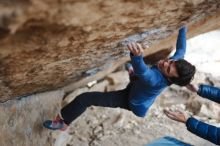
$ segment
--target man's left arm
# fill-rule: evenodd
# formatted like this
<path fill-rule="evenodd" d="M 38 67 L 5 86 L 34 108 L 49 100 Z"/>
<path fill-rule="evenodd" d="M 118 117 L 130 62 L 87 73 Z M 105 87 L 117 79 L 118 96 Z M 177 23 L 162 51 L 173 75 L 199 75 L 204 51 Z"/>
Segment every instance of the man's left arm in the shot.
<path fill-rule="evenodd" d="M 175 54 L 171 57 L 169 58 L 172 59 L 176 60 L 179 59 L 183 59 L 186 51 L 186 31 L 187 31 L 186 27 L 182 27 L 179 31 L 179 32 L 176 45 L 176 50 Z"/>

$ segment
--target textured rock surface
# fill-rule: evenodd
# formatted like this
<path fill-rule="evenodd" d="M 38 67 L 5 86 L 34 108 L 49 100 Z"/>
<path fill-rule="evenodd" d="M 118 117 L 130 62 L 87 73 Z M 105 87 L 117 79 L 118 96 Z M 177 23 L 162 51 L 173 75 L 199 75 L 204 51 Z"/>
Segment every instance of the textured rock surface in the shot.
<path fill-rule="evenodd" d="M 218 28 L 220 24 L 219 18 L 220 0 L 184 0 L 180 1 L 160 0 L 156 1 L 152 0 L 147 1 L 119 0 L 106 1 L 100 0 L 94 1 L 64 0 L 17 0 L 5 1 L 1 0 L 0 3 L 0 64 L 0 101 L 5 101 L 12 98 L 42 91 L 58 88 L 73 82 L 79 86 L 86 82 L 76 82 L 99 72 L 111 68 L 123 62 L 124 58 L 128 53 L 125 47 L 126 43 L 130 41 L 137 41 L 149 46 L 145 51 L 146 55 L 153 53 L 165 48 L 170 48 L 175 41 L 176 36 L 174 32 L 182 25 L 188 23 L 190 27 L 189 30 L 189 37 L 198 34 L 214 29 Z M 100 76 L 104 76 L 103 72 Z"/>
<path fill-rule="evenodd" d="M 46 93 L 42 93 L 34 95 L 28 96 L 28 98 L 24 98 L 16 100 L 10 100 L 4 103 L 1 103 L 0 110 L 1 119 L 0 122 L 0 140 L 1 138 L 0 145 L 3 146 L 52 146 L 54 142 L 51 138 L 48 138 L 48 135 L 50 135 L 49 131 L 43 128 L 42 123 L 45 120 L 49 118 L 47 117 L 54 118 L 54 113 L 58 113 L 60 106 L 61 100 L 65 93 L 61 90 L 56 91 L 51 91 Z"/>
<path fill-rule="evenodd" d="M 204 32 L 219 28 L 220 27 L 219 0 L 184 0 L 180 1 L 160 0 L 137 1 L 131 0 L 115 0 L 107 1 L 99 0 L 95 1 L 63 0 L 0 0 L 0 113 L 1 117 L 0 124 L 0 145 L 4 146 L 57 145 L 64 145 L 68 143 L 72 145 L 113 145 L 139 145 L 151 140 L 166 133 L 175 135 L 179 138 L 189 141 L 191 137 L 185 138 L 177 132 L 171 127 L 177 127 L 175 122 L 170 126 L 165 127 L 166 130 L 156 129 L 158 123 L 160 128 L 171 121 L 165 119 L 160 115 L 161 109 L 154 108 L 149 117 L 145 119 L 139 119 L 129 112 L 125 112 L 117 109 L 112 112 L 112 109 L 102 110 L 96 108 L 92 108 L 81 117 L 82 122 L 77 121 L 70 133 L 51 132 L 42 128 L 42 123 L 45 119 L 54 117 L 60 106 L 61 100 L 65 94 L 82 85 L 86 85 L 89 81 L 101 78 L 128 59 L 128 52 L 125 46 L 128 42 L 133 41 L 140 42 L 150 47 L 145 49 L 146 61 L 152 63 L 168 55 L 176 41 L 177 30 L 182 25 L 186 23 L 189 27 L 188 38 Z M 119 83 L 108 86 L 110 82 L 106 80 L 101 83 L 96 85 L 91 88 L 86 87 L 71 94 L 64 100 L 63 105 L 72 100 L 74 96 L 82 92 L 98 90 L 101 91 L 108 90 L 113 90 L 124 87 L 126 83 Z M 213 110 L 207 106 L 196 109 L 198 114 L 202 115 L 206 115 Z M 25 97 L 23 96 L 39 92 L 58 88 L 68 84 L 61 90 L 38 94 Z M 171 100 L 161 101 L 162 105 L 168 106 L 176 102 L 166 103 Z M 198 145 L 202 145 L 201 139 L 195 138 Z M 181 96 L 188 96 L 186 92 L 181 92 Z M 188 110 L 196 110 L 187 105 Z M 172 94 L 166 96 L 176 95 L 176 91 Z M 216 113 L 212 115 L 217 115 L 220 113 Z M 74 136 L 68 137 L 68 134 Z M 148 131 L 151 129 L 155 131 Z"/>

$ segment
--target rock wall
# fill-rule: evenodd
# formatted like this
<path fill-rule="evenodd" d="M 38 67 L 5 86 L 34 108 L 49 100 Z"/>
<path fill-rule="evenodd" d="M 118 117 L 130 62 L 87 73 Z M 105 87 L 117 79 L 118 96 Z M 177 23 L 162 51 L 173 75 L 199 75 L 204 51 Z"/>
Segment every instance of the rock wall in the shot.
<path fill-rule="evenodd" d="M 99 79 L 105 76 L 129 59 L 126 44 L 132 41 L 139 42 L 149 47 L 145 49 L 146 61 L 149 63 L 153 63 L 162 58 L 166 57 L 175 45 L 178 28 L 183 25 L 187 25 L 189 29 L 188 38 L 220 27 L 220 1 L 216 0 L 181 0 L 176 1 L 164 0 L 151 0 L 145 1 L 123 0 L 101 1 L 103 0 L 91 1 L 65 0 L 9 0 L 11 1 L 0 0 L 0 103 L 0 113 L 1 117 L 0 124 L 1 133 L 0 138 L 0 145 L 5 146 L 12 146 L 16 145 L 20 146 L 41 145 L 53 145 L 54 141 L 51 137 L 52 133 L 42 128 L 42 121 L 48 118 L 53 118 L 58 111 L 62 99 L 66 93 L 95 79 Z M 39 92 L 55 89 L 60 88 L 59 90 L 38 94 L 32 94 Z M 109 86 L 108 91 L 116 88 Z M 115 85 L 119 88 L 122 85 Z M 106 86 L 104 82 L 101 86 Z M 99 85 L 96 90 L 101 88 Z"/>
<path fill-rule="evenodd" d="M 26 97 L 28 98 L 23 98 L 16 100 L 10 100 L 0 104 L 0 113 L 1 117 L 0 124 L 0 145 L 3 146 L 51 146 L 54 144 L 54 140 L 50 136 L 51 131 L 44 129 L 42 125 L 43 121 L 49 118 L 53 118 L 55 114 L 59 112 L 60 108 L 60 103 L 64 94 L 63 90 L 58 90 L 56 91 L 52 91 L 44 93 L 36 94 Z"/>
<path fill-rule="evenodd" d="M 9 1 L 0 1 L 0 30 L 1 34 L 0 47 L 0 101 L 6 101 L 13 98 L 39 92 L 58 88 L 73 82 L 76 85 L 81 86 L 76 82 L 98 73 L 99 72 L 111 68 L 113 68 L 123 61 L 129 53 L 125 47 L 128 42 L 134 41 L 142 43 L 150 47 L 146 50 L 146 55 L 164 49 L 164 46 L 171 47 L 175 39 L 176 30 L 181 26 L 186 24 L 190 27 L 189 36 L 199 34 L 219 27 L 219 9 L 220 1 L 216 0 L 190 0 L 176 1 L 162 0 L 156 1 L 152 0 L 148 1 L 119 0 L 105 1 L 100 0 L 96 1 L 60 0 L 24 0 L 20 1 L 14 0 Z"/>

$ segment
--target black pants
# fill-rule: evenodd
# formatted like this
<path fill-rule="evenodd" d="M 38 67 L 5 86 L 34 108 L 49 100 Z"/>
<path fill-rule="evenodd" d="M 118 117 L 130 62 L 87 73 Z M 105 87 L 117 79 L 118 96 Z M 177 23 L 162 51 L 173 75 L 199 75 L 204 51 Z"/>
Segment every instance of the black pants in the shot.
<path fill-rule="evenodd" d="M 71 102 L 67 105 L 61 109 L 61 115 L 65 123 L 69 125 L 69 124 L 82 114 L 87 108 L 88 107 L 93 106 L 111 107 L 115 108 L 118 107 L 129 110 L 128 105 L 129 92 L 130 84 L 125 88 L 126 89 L 116 91 L 108 92 L 87 92 L 79 95 Z"/>

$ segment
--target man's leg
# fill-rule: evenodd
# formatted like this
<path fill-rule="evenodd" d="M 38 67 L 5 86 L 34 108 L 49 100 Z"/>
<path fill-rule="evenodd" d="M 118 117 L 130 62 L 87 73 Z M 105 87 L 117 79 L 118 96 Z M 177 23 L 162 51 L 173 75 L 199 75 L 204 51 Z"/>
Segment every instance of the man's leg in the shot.
<path fill-rule="evenodd" d="M 78 117 L 89 107 L 93 105 L 94 106 L 111 107 L 115 107 L 113 108 L 119 107 L 124 109 L 128 109 L 128 102 L 129 86 L 131 85 L 128 85 L 127 88 L 126 88 L 122 90 L 109 92 L 87 92 L 79 95 L 71 102 L 61 109 L 61 113 L 58 117 L 62 119 L 58 123 L 55 119 L 54 121 L 48 120 L 44 122 L 44 127 L 45 127 L 52 130 L 62 129 L 65 130 L 65 125 L 68 125 Z"/>
<path fill-rule="evenodd" d="M 83 113 L 87 108 L 88 107 L 93 106 L 110 107 L 115 108 L 119 107 L 124 109 L 128 109 L 128 89 L 126 88 L 127 89 L 117 91 L 107 92 L 87 92 L 82 94 L 78 96 L 71 102 L 67 105 L 61 109 L 61 115 L 65 123 L 68 125 Z"/>

